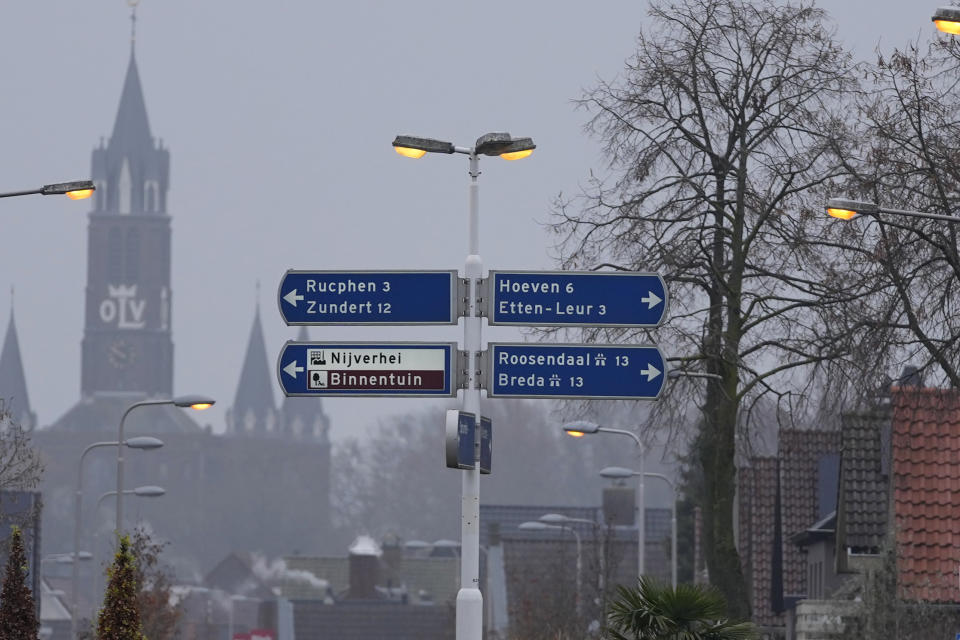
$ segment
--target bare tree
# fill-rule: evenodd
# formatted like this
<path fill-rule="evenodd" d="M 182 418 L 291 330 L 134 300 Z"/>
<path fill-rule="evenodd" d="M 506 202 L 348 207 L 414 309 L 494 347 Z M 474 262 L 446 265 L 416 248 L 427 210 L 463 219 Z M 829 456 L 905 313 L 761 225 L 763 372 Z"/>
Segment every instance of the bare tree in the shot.
<path fill-rule="evenodd" d="M 820 319 L 850 302 L 843 277 L 815 243 L 824 228 L 814 189 L 844 174 L 835 154 L 849 146 L 844 100 L 857 89 L 848 54 L 834 42 L 823 13 L 808 2 L 778 5 L 769 0 L 656 0 L 651 3 L 650 22 L 638 38 L 637 51 L 620 79 L 600 82 L 580 103 L 594 114 L 586 129 L 604 143 L 610 178 L 593 177 L 581 197 L 557 202 L 555 226 L 564 267 L 660 271 L 669 283 L 673 314 L 666 326 L 646 337 L 633 332 L 592 332 L 587 338 L 630 340 L 653 337 L 686 366 L 718 376 L 706 381 L 695 456 L 705 478 L 703 509 L 705 553 L 711 580 L 728 600 L 733 618 L 749 617 L 749 603 L 732 531 L 737 422 L 749 424 L 751 404 L 766 394 L 789 404 L 811 379 L 810 370 L 849 352 L 845 337 L 824 333 Z"/>
<path fill-rule="evenodd" d="M 4 400 L 0 398 L 0 490 L 11 489 L 29 489 L 35 487 L 38 483 L 43 470 L 43 466 L 38 453 L 31 445 L 30 431 L 17 422 L 9 410 L 9 406 Z"/>
<path fill-rule="evenodd" d="M 878 217 L 875 225 L 868 218 L 834 226 L 831 243 L 839 248 L 860 304 L 848 316 L 833 318 L 855 337 L 853 344 L 861 346 L 854 360 L 866 371 L 889 372 L 896 376 L 905 364 L 915 364 L 932 382 L 960 386 L 960 272 L 957 224 L 892 215 Z M 955 39 L 938 39 L 926 46 L 916 44 L 878 59 L 869 69 L 870 90 L 858 101 L 859 145 L 842 158 L 851 178 L 838 187 L 853 195 L 891 207 L 947 215 L 960 215 L 960 72 L 960 48 Z"/>

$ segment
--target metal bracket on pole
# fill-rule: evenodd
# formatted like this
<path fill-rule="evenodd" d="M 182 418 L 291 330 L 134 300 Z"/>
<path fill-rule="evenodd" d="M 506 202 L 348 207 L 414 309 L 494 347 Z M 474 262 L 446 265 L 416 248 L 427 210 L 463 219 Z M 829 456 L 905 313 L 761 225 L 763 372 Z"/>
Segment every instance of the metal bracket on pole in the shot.
<path fill-rule="evenodd" d="M 457 355 L 457 373 L 456 388 L 461 389 L 467 389 L 469 381 L 469 352 L 466 350 L 458 350 Z M 486 356 L 487 351 L 480 351 L 476 353 L 478 388 L 482 389 L 486 389 L 486 381 L 484 375 L 483 363 Z"/>
<path fill-rule="evenodd" d="M 458 301 L 458 314 L 462 317 L 469 317 L 470 302 L 469 295 L 470 283 L 468 278 L 459 278 L 457 291 Z M 487 301 L 484 295 L 484 287 L 487 279 L 477 278 L 477 312 L 479 317 L 488 317 Z"/>
<path fill-rule="evenodd" d="M 470 283 L 468 278 L 457 278 L 457 313 L 459 317 L 467 317 L 469 313 L 469 297 Z"/>

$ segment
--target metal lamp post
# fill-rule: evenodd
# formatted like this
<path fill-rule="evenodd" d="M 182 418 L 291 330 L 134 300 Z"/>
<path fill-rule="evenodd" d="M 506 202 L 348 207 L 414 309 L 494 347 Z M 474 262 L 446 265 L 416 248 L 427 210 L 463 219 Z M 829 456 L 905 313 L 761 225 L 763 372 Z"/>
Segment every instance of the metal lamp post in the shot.
<path fill-rule="evenodd" d="M 606 427 L 587 421 L 577 421 L 563 426 L 564 431 L 574 437 L 582 437 L 587 434 L 602 433 L 610 433 L 624 435 L 633 439 L 639 451 L 639 461 L 640 473 L 643 474 L 645 451 L 639 436 L 631 431 Z M 638 539 L 637 561 L 638 579 L 645 574 L 645 496 L 644 475 L 639 475 L 638 488 L 636 499 Z"/>
<path fill-rule="evenodd" d="M 864 215 L 876 217 L 882 214 L 937 220 L 952 223 L 960 223 L 960 217 L 907 210 L 896 209 L 884 207 L 872 202 L 852 200 L 839 198 L 829 199 L 825 208 L 827 215 L 843 220 L 850 220 L 859 215 Z M 960 9 L 956 9 L 959 16 Z"/>
<path fill-rule="evenodd" d="M 588 524 L 598 529 L 603 527 L 603 523 L 588 519 L 572 517 L 557 513 L 549 513 L 540 516 L 539 521 L 549 524 L 559 525 L 576 524 L 574 523 Z M 604 589 L 605 581 L 604 571 L 605 569 L 605 542 L 601 535 L 599 539 L 600 546 L 598 588 L 602 593 Z"/>
<path fill-rule="evenodd" d="M 73 546 L 74 554 L 79 554 L 81 531 L 83 463 L 87 454 L 94 449 L 102 447 L 113 446 L 123 449 L 119 446 L 122 441 L 125 447 L 142 450 L 152 450 L 163 446 L 163 442 L 156 438 L 144 436 L 111 442 L 97 442 L 86 447 L 82 453 L 78 465 L 78 471 L 75 495 L 74 542 Z M 76 616 L 79 573 L 77 563 L 73 562 L 71 581 L 72 588 L 71 599 L 71 638 L 76 638 Z"/>
<path fill-rule="evenodd" d="M 472 147 L 457 146 L 450 142 L 404 135 L 397 136 L 392 144 L 397 153 L 406 157 L 419 158 L 429 153 L 464 154 L 469 158 L 468 241 L 468 254 L 465 261 L 464 274 L 469 284 L 467 311 L 464 318 L 464 348 L 467 352 L 467 384 L 463 393 L 463 410 L 477 416 L 473 469 L 463 470 L 461 506 L 461 542 L 462 546 L 460 584 L 456 604 L 456 640 L 481 640 L 483 624 L 483 602 L 479 584 L 479 521 L 480 397 L 480 386 L 478 376 L 478 357 L 482 342 L 482 326 L 478 300 L 480 296 L 479 285 L 483 266 L 479 248 L 479 159 L 480 155 L 499 156 L 510 161 L 529 156 L 536 147 L 531 138 L 513 138 L 509 133 L 488 133 L 479 137 Z"/>
<path fill-rule="evenodd" d="M 69 199 L 77 200 L 89 198 L 95 190 L 95 186 L 93 182 L 88 180 L 48 184 L 36 189 L 0 193 L 0 198 L 13 197 L 38 194 L 41 195 L 67 195 Z"/>
<path fill-rule="evenodd" d="M 605 478 L 616 479 L 623 479 L 633 477 L 649 477 L 658 478 L 667 483 L 673 495 L 673 500 L 671 504 L 671 585 L 675 590 L 677 586 L 677 527 L 676 510 L 677 496 L 675 484 L 666 475 L 652 472 L 640 472 L 620 467 L 606 467 L 600 471 L 600 475 Z"/>
<path fill-rule="evenodd" d="M 519 524 L 520 530 L 533 530 L 537 531 L 548 530 L 559 530 L 570 531 L 574 536 L 576 543 L 576 609 L 579 617 L 582 607 L 581 589 L 582 583 L 582 549 L 581 538 L 578 532 L 572 527 L 562 524 L 553 524 L 543 521 L 530 521 Z M 547 514 L 550 515 L 558 515 L 556 514 Z"/>
<path fill-rule="evenodd" d="M 126 490 L 119 492 L 112 490 L 101 494 L 96 503 L 96 509 L 99 509 L 107 499 L 116 496 L 120 499 L 128 495 L 132 495 L 151 498 L 165 496 L 165 489 L 155 485 L 145 485 L 134 489 Z M 100 574 L 95 572 L 94 581 L 94 593 L 99 593 L 100 586 L 99 581 Z"/>
<path fill-rule="evenodd" d="M 171 405 L 183 408 L 192 408 L 196 410 L 204 410 L 212 406 L 216 402 L 212 398 L 198 395 L 187 395 L 169 399 L 144 400 L 132 404 L 126 409 L 121 418 L 118 430 L 118 442 L 124 442 L 124 427 L 125 421 L 130 412 L 139 407 L 157 405 Z M 121 534 L 122 520 L 122 500 L 124 464 L 123 447 L 118 447 L 117 463 L 116 516 L 116 533 L 118 540 Z"/>

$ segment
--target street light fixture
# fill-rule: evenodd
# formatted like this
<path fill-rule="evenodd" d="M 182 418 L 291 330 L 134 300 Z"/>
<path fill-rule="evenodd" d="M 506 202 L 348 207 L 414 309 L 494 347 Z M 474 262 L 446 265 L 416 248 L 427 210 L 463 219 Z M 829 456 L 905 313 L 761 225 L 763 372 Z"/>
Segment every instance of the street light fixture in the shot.
<path fill-rule="evenodd" d="M 645 452 L 640 438 L 631 431 L 606 427 L 589 421 L 577 421 L 563 425 L 563 430 L 573 437 L 582 437 L 587 434 L 604 433 L 620 434 L 632 438 L 639 451 L 639 465 L 642 473 L 643 471 Z M 637 559 L 638 579 L 645 574 L 645 497 L 644 476 L 640 475 L 636 500 L 638 539 Z"/>
<path fill-rule="evenodd" d="M 843 220 L 850 220 L 859 215 L 867 215 L 876 217 L 880 214 L 885 214 L 944 221 L 952 223 L 960 223 L 960 217 L 907 210 L 895 209 L 884 207 L 871 202 L 836 198 L 829 199 L 825 208 L 828 215 Z"/>
<path fill-rule="evenodd" d="M 82 504 L 82 477 L 83 463 L 87 454 L 94 449 L 104 447 L 113 446 L 121 450 L 120 443 L 129 448 L 141 450 L 152 450 L 162 447 L 164 443 L 157 438 L 148 436 L 133 437 L 125 441 L 121 438 L 114 442 L 96 442 L 86 447 L 82 453 L 78 465 L 78 472 L 76 489 L 75 493 L 74 554 L 80 554 L 79 548 L 80 544 Z M 71 638 L 75 638 L 77 634 L 76 623 L 77 600 L 79 575 L 78 563 L 73 563 L 71 578 L 72 591 L 71 598 Z"/>
<path fill-rule="evenodd" d="M 121 418 L 118 430 L 118 442 L 124 442 L 124 427 L 125 421 L 130 412 L 138 407 L 162 405 L 172 405 L 182 408 L 192 408 L 196 410 L 204 410 L 214 405 L 215 400 L 209 397 L 194 394 L 181 396 L 170 399 L 163 399 L 145 400 L 133 403 L 126 409 Z M 117 485 L 116 494 L 117 498 L 116 517 L 116 533 L 118 540 L 121 534 L 122 516 L 122 501 L 124 466 L 123 447 L 117 447 Z"/>
<path fill-rule="evenodd" d="M 574 537 L 576 542 L 576 585 L 575 602 L 578 615 L 581 611 L 582 559 L 582 547 L 580 534 L 571 526 L 563 524 L 559 524 L 563 520 L 556 520 L 558 524 L 554 524 L 543 518 L 548 517 L 552 520 L 555 516 L 566 517 L 559 514 L 546 514 L 537 521 L 529 521 L 519 524 L 518 528 L 522 530 L 534 531 L 553 530 L 561 530 L 570 531 Z"/>
<path fill-rule="evenodd" d="M 0 198 L 39 194 L 42 195 L 64 195 L 73 200 L 79 200 L 89 198 L 95 190 L 95 186 L 93 182 L 88 180 L 48 184 L 37 189 L 0 193 Z"/>
<path fill-rule="evenodd" d="M 468 353 L 466 365 L 467 379 L 463 394 L 463 410 L 480 418 L 480 384 L 477 359 L 482 347 L 482 329 L 479 282 L 482 277 L 483 265 L 479 249 L 479 155 L 499 155 L 507 160 L 528 157 L 535 147 L 531 138 L 514 138 L 508 133 L 494 132 L 481 135 L 471 147 L 459 146 L 447 141 L 404 135 L 397 135 L 392 144 L 397 153 L 409 158 L 420 158 L 428 153 L 465 154 L 469 157 L 468 254 L 465 261 L 464 275 L 468 282 L 468 307 L 464 317 L 464 348 Z M 473 468 L 462 470 L 461 555 L 460 587 L 456 602 L 456 629 L 455 636 L 457 640 L 481 640 L 483 625 L 483 597 L 479 588 L 480 547 L 479 542 L 480 521 L 479 506 L 479 458 L 481 430 L 478 423 L 474 444 Z"/>
<path fill-rule="evenodd" d="M 640 472 L 621 467 L 606 467 L 600 471 L 600 475 L 605 478 L 612 479 L 624 479 L 632 477 L 651 477 L 658 478 L 667 483 L 673 495 L 673 500 L 671 504 L 671 584 L 675 590 L 677 586 L 677 525 L 676 512 L 677 496 L 676 487 L 673 481 L 663 474 L 652 472 Z"/>
<path fill-rule="evenodd" d="M 165 496 L 165 488 L 155 485 L 147 485 L 121 491 L 121 496 L 132 495 L 139 497 L 145 497 L 152 498 Z M 107 498 L 118 495 L 114 489 L 103 494 L 99 497 L 96 505 L 98 509 Z"/>
<path fill-rule="evenodd" d="M 944 6 L 936 9 L 934 14 L 931 19 L 939 30 L 946 33 L 954 35 L 960 35 L 960 8 L 951 6 Z"/>

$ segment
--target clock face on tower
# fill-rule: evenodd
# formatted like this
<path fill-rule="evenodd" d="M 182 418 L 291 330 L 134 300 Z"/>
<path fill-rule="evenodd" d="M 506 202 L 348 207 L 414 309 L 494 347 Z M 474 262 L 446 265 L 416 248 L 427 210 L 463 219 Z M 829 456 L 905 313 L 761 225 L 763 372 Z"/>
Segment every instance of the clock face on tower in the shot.
<path fill-rule="evenodd" d="M 110 343 L 108 347 L 108 361 L 115 369 L 124 369 L 133 364 L 136 358 L 136 350 L 133 344 L 123 339 L 119 339 Z"/>

